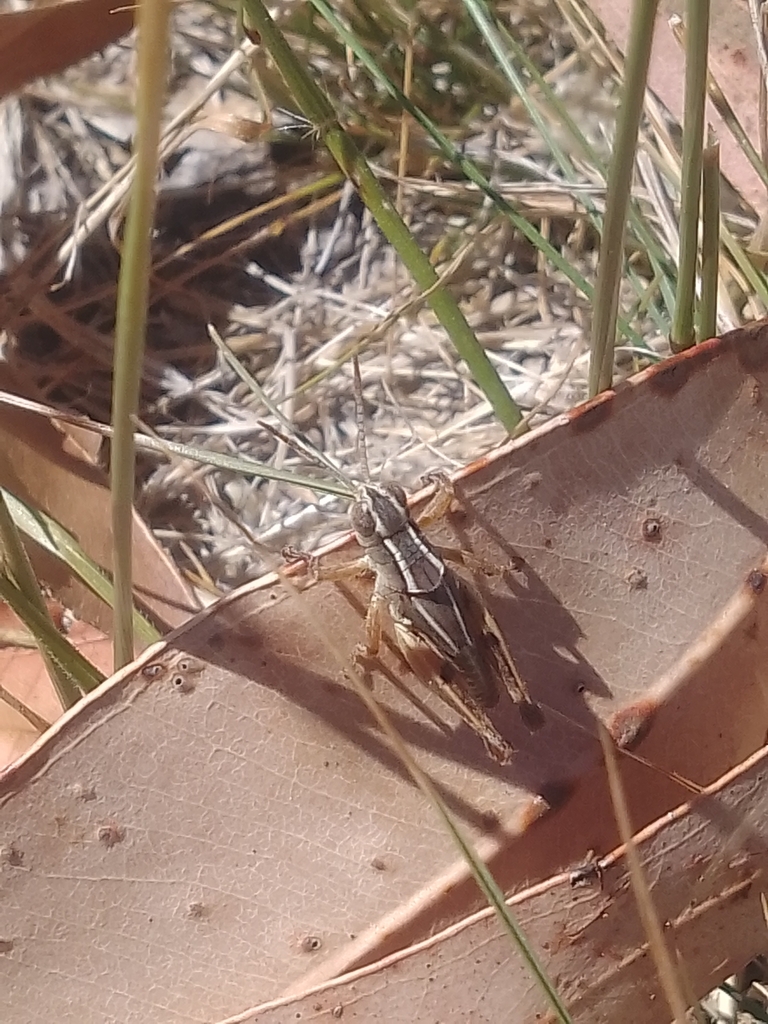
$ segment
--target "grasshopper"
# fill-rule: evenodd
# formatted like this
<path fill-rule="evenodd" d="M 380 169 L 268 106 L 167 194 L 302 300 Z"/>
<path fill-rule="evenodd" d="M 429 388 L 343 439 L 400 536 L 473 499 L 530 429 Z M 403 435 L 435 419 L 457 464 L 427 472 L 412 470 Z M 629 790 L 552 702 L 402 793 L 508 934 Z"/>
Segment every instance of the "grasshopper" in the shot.
<path fill-rule="evenodd" d="M 373 576 L 374 587 L 365 622 L 365 643 L 356 649 L 357 660 L 376 658 L 380 648 L 385 611 L 391 621 L 397 646 L 416 677 L 435 691 L 483 741 L 490 758 L 504 765 L 509 762 L 516 751 L 498 731 L 487 712 L 497 704 L 504 689 L 520 707 L 523 719 L 530 729 L 538 729 L 543 722 L 542 710 L 530 697 L 498 625 L 476 588 L 447 564 L 449 556 L 468 566 L 475 561 L 469 554 L 437 548 L 428 541 L 422 529 L 446 516 L 457 500 L 452 485 L 446 476 L 435 474 L 436 494 L 417 521 L 411 516 L 405 492 L 398 484 L 371 483 L 365 452 L 363 430 L 359 422 L 359 443 L 366 481 L 354 484 L 354 497 L 349 510 L 350 523 L 363 553 L 362 558 L 343 566 L 325 568 L 312 557 L 293 552 L 293 556 L 308 562 L 315 579 L 339 580 L 361 575 Z M 292 431 L 288 437 L 270 427 L 282 440 L 324 466 L 347 483 L 349 479 Z M 361 420 L 362 392 L 358 364 L 354 361 L 357 408 Z"/>
<path fill-rule="evenodd" d="M 510 761 L 515 749 L 498 731 L 486 712 L 497 704 L 504 689 L 520 707 L 522 717 L 531 730 L 541 727 L 543 719 L 540 707 L 531 700 L 497 623 L 474 586 L 450 567 L 447 560 L 457 554 L 431 545 L 421 529 L 444 517 L 456 501 L 449 479 L 438 475 L 436 493 L 418 521 L 411 518 L 404 490 L 397 484 L 358 483 L 348 517 L 363 552 L 363 559 L 330 569 L 314 565 L 315 578 L 336 580 L 365 572 L 374 576 L 374 588 L 365 623 L 365 644 L 358 647 L 358 658 L 374 658 L 380 649 L 384 612 L 390 617 L 397 646 L 417 678 L 436 692 L 482 740 L 491 758 L 504 765 Z M 466 565 L 475 560 L 460 552 L 457 560 Z"/>

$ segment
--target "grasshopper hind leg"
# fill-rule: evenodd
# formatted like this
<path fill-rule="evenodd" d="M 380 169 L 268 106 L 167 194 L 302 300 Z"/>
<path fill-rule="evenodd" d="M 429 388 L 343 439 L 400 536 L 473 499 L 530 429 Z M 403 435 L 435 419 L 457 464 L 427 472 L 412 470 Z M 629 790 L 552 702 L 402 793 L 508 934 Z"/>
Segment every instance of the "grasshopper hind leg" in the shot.
<path fill-rule="evenodd" d="M 513 761 L 516 750 L 499 732 L 482 707 L 473 700 L 466 692 L 459 690 L 437 678 L 434 685 L 441 697 L 459 716 L 472 731 L 481 738 L 490 758 L 503 766 Z"/>
<path fill-rule="evenodd" d="M 487 752 L 491 759 L 502 765 L 508 764 L 514 757 L 516 750 L 500 733 L 489 717 L 485 709 L 466 688 L 446 677 L 444 671 L 445 665 L 432 649 L 417 637 L 407 625 L 393 618 L 395 634 L 399 648 L 416 677 L 424 684 L 434 691 L 483 742 Z"/>

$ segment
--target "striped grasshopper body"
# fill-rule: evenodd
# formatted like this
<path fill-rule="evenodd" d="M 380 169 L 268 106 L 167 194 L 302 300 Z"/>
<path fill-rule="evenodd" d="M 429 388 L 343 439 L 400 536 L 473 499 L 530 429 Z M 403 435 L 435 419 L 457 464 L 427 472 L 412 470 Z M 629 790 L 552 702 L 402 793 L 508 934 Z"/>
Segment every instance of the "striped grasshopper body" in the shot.
<path fill-rule="evenodd" d="M 366 483 L 357 485 L 350 513 L 351 524 L 364 553 L 362 561 L 328 570 L 315 566 L 317 578 L 337 579 L 364 571 L 374 575 L 374 590 L 366 619 L 366 642 L 358 652 L 358 656 L 375 657 L 380 647 L 384 610 L 389 614 L 398 647 L 416 676 L 437 693 L 483 741 L 490 756 L 499 763 L 509 763 L 515 750 L 499 733 L 486 712 L 497 704 L 504 689 L 520 707 L 524 721 L 533 730 L 543 722 L 540 707 L 531 700 L 494 618 L 473 586 L 450 568 L 440 550 L 431 545 L 409 513 L 405 493 L 399 485 Z M 419 521 L 423 526 L 446 515 L 455 499 L 450 482 L 440 476 L 437 493 Z"/>
<path fill-rule="evenodd" d="M 354 484 L 350 520 L 364 557 L 345 566 L 323 567 L 315 559 L 293 551 L 290 556 L 308 562 L 316 579 L 338 580 L 366 573 L 374 577 L 374 590 L 366 616 L 365 642 L 356 653 L 358 657 L 375 657 L 380 649 L 384 611 L 389 614 L 398 648 L 418 679 L 432 688 L 483 741 L 491 759 L 507 764 L 516 751 L 499 732 L 486 712 L 497 704 L 504 689 L 520 707 L 523 720 L 532 730 L 544 723 L 540 707 L 531 700 L 494 617 L 475 588 L 450 568 L 445 558 L 457 555 L 431 545 L 420 528 L 441 519 L 456 501 L 452 485 L 446 476 L 436 474 L 437 494 L 416 522 L 410 515 L 404 490 L 397 485 L 371 482 L 367 462 L 362 411 L 362 385 L 356 356 L 353 365 L 359 435 L 358 442 L 367 481 Z M 330 460 L 315 450 L 262 392 L 262 400 L 288 433 L 268 424 L 263 425 L 285 443 L 330 471 L 332 475 L 349 487 L 349 478 Z M 466 565 L 475 560 L 462 551 L 457 560 Z"/>

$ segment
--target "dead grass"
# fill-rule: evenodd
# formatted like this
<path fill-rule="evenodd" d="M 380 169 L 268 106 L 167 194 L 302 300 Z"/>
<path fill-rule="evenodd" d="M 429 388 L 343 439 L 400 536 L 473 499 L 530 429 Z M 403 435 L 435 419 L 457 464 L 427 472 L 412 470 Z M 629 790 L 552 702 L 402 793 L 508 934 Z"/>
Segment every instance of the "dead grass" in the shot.
<path fill-rule="evenodd" d="M 234 18 L 200 3 L 177 9 L 168 113 L 180 122 L 168 131 L 155 242 L 155 263 L 141 419 L 158 437 L 291 466 L 295 456 L 258 425 L 264 411 L 214 354 L 205 325 L 213 323 L 270 394 L 316 444 L 353 472 L 356 468 L 354 404 L 346 355 L 360 345 L 371 467 L 413 488 L 425 470 L 467 462 L 503 439 L 488 404 L 461 364 L 363 208 L 301 127 L 291 131 L 266 129 L 236 50 Z M 3 209 L 18 227 L 2 255 L 6 266 L 15 266 L 5 293 L 6 357 L 25 376 L 32 397 L 108 420 L 117 258 L 130 142 L 133 56 L 130 39 L 7 104 L 16 188 Z M 572 406 L 586 395 L 590 303 L 468 185 L 435 159 L 422 137 L 412 130 L 405 177 L 394 192 L 418 241 L 449 279 L 472 326 L 518 402 L 534 423 Z M 140 509 L 179 563 L 219 587 L 235 585 L 265 569 L 267 554 L 290 544 L 309 547 L 346 525 L 342 504 L 289 485 L 237 479 L 215 470 L 174 459 L 141 463 Z M 460 35 L 462 68 L 435 59 L 413 91 L 503 191 L 587 280 L 594 280 L 597 238 L 587 210 L 601 211 L 604 181 L 553 119 L 552 130 L 579 168 L 579 182 L 566 179 L 518 100 L 501 103 L 498 82 L 489 74 L 488 101 L 468 88 L 480 73 L 467 40 Z M 600 154 L 609 152 L 615 86 L 603 60 L 583 59 L 553 4 L 514 5 L 512 27 Z M 315 41 L 305 46 L 383 178 L 395 176 L 400 117 L 381 104 L 364 78 Z M 667 350 L 654 294 L 643 311 L 628 284 L 624 299 L 643 344 L 618 349 L 618 369 L 627 373 Z M 668 182 L 650 155 L 636 189 L 660 238 L 675 239 Z M 653 275 L 638 250 L 633 264 L 645 287 Z M 647 154 L 656 154 L 662 125 L 648 128 Z M 278 88 L 257 53 L 263 81 Z M 738 320 L 744 303 L 737 296 L 732 315 Z"/>

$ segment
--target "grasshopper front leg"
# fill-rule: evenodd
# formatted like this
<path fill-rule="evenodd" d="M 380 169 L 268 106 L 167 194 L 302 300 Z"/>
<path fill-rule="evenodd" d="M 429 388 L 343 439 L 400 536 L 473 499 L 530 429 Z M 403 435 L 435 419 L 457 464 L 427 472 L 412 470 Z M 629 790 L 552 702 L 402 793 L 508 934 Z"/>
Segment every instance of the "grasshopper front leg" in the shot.
<path fill-rule="evenodd" d="M 365 643 L 356 645 L 354 656 L 356 661 L 377 658 L 380 649 L 383 627 L 382 612 L 387 601 L 374 591 L 368 606 L 365 622 Z M 324 566 L 314 557 L 308 555 L 308 568 L 315 580 L 338 582 L 355 578 L 371 577 L 375 575 L 364 557 L 336 566 Z"/>

